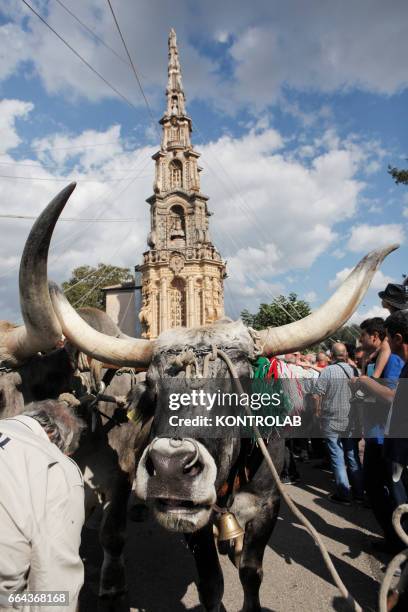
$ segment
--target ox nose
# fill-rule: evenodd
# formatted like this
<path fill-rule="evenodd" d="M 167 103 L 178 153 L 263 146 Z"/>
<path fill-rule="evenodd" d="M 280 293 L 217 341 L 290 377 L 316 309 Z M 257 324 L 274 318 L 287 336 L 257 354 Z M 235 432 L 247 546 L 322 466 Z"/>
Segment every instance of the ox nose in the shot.
<path fill-rule="evenodd" d="M 168 454 L 158 449 L 152 448 L 149 453 L 146 463 L 146 468 L 150 476 L 156 476 L 164 480 L 173 479 L 184 479 L 190 477 L 192 478 L 196 476 L 202 471 L 203 467 L 199 459 L 195 450 L 187 448 L 182 448 L 175 452 Z"/>

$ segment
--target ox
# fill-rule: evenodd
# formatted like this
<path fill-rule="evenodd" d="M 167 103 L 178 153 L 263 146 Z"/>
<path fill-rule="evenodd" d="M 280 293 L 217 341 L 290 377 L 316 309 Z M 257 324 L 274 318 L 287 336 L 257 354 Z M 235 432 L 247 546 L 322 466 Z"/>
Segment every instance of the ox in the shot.
<path fill-rule="evenodd" d="M 106 381 L 104 395 L 121 400 L 129 394 L 137 396 L 135 389 L 137 377 L 133 368 L 110 369 L 106 380 L 101 362 L 87 358 L 70 342 L 66 341 L 63 348 L 55 348 L 61 341 L 61 328 L 52 310 L 43 298 L 49 294 L 47 284 L 39 281 L 39 272 L 46 280 L 46 259 L 52 232 L 49 222 L 49 212 L 64 205 L 73 189 L 72 185 L 56 197 L 34 225 L 27 240 L 20 264 L 20 299 L 25 325 L 19 327 L 0 320 L 0 418 L 10 417 L 22 411 L 28 402 L 50 398 L 57 398 L 68 392 L 67 399 L 86 398 L 77 409 L 88 425 L 75 458 L 84 475 L 85 485 L 86 513 L 88 517 L 97 505 L 102 504 L 103 513 L 99 536 L 104 552 L 104 561 L 101 574 L 100 593 L 107 602 L 106 609 L 113 600 L 113 607 L 118 609 L 125 584 L 122 554 L 126 521 L 126 509 L 135 470 L 135 449 L 143 450 L 143 441 L 146 436 L 143 422 L 137 423 L 122 417 L 125 409 L 117 410 L 114 402 L 99 401 L 97 411 L 92 410 L 93 398 L 101 388 L 101 382 Z M 127 338 L 106 313 L 94 308 L 81 308 L 77 313 L 87 325 L 108 337 L 120 338 L 125 342 Z M 133 400 L 135 409 L 138 403 Z"/>
<path fill-rule="evenodd" d="M 331 335 L 348 320 L 362 299 L 376 270 L 384 257 L 394 249 L 395 245 L 369 254 L 362 260 L 329 300 L 316 311 L 304 319 L 278 328 L 268 328 L 256 333 L 237 322 L 224 321 L 198 328 L 188 329 L 181 328 L 165 332 L 155 341 L 110 336 L 93 328 L 71 307 L 57 286 L 47 283 L 47 256 L 53 229 L 74 186 L 69 186 L 51 202 L 36 222 L 25 247 L 20 274 L 27 281 L 20 284 L 21 299 L 24 327 L 2 329 L 0 356 L 9 363 L 18 363 L 37 351 L 51 349 L 63 333 L 73 346 L 92 358 L 102 362 L 148 369 L 146 382 L 140 402 L 147 414 L 153 415 L 148 444 L 144 449 L 136 471 L 136 489 L 139 495 L 151 504 L 157 520 L 168 529 L 184 533 L 195 558 L 199 577 L 199 595 L 205 610 L 214 612 L 222 610 L 223 580 L 214 542 L 212 525 L 219 507 L 225 503 L 225 488 L 228 493 L 228 504 L 245 531 L 242 554 L 239 563 L 239 573 L 244 593 L 244 611 L 260 611 L 259 590 L 262 579 L 262 561 L 264 550 L 275 524 L 279 508 L 279 496 L 262 457 L 243 440 L 231 436 L 213 439 L 192 436 L 184 438 L 168 432 L 160 379 L 181 379 L 188 389 L 198 381 L 186 374 L 192 357 L 197 371 L 205 369 L 207 378 L 218 379 L 232 376 L 247 377 L 251 376 L 251 361 L 257 355 L 271 356 L 295 351 L 316 344 Z M 121 526 L 119 546 L 116 539 L 105 558 L 102 576 L 103 593 L 117 594 L 123 586 L 123 569 L 120 562 L 124 531 L 123 509 L 117 507 L 114 515 Z M 134 449 L 135 439 L 133 434 L 126 439 L 127 449 L 121 449 L 118 454 L 132 455 L 124 471 L 129 473 L 146 439 Z M 269 451 L 279 471 L 283 460 L 283 442 L 271 437 L 268 443 Z M 249 456 L 249 464 L 244 464 L 246 477 L 235 487 L 236 466 Z M 127 479 L 122 488 L 125 493 L 130 489 Z M 102 462 L 95 454 L 95 468 Z"/>

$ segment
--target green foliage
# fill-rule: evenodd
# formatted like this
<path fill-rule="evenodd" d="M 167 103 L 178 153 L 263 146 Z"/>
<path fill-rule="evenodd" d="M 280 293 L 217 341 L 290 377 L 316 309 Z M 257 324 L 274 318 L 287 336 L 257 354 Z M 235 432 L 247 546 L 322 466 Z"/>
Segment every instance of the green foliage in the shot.
<path fill-rule="evenodd" d="M 282 295 L 274 298 L 271 304 L 261 304 L 257 313 L 252 314 L 247 310 L 242 311 L 241 316 L 242 320 L 247 326 L 251 326 L 255 329 L 262 329 L 269 326 L 279 326 L 287 324 L 304 317 L 311 313 L 310 305 L 305 301 L 298 299 L 297 293 L 290 293 L 287 297 Z"/>
<path fill-rule="evenodd" d="M 388 172 L 392 177 L 394 180 L 396 184 L 403 184 L 408 185 L 408 169 L 399 169 L 395 167 L 388 166 Z"/>
<path fill-rule="evenodd" d="M 307 316 L 311 311 L 309 304 L 305 301 L 298 298 L 296 293 L 291 293 L 286 297 L 281 295 L 274 299 L 271 304 L 261 304 L 256 314 L 252 314 L 247 310 L 241 311 L 241 317 L 245 325 L 258 329 L 262 329 L 269 326 L 281 326 Z M 348 343 L 355 344 L 360 334 L 359 326 L 354 324 L 344 326 L 335 332 L 330 340 L 318 345 L 307 347 L 309 348 L 303 352 L 325 350 L 333 343 L 333 340 Z"/>
<path fill-rule="evenodd" d="M 353 324 L 349 325 L 345 325 L 333 334 L 333 339 L 340 342 L 349 343 L 355 345 L 357 340 L 361 334 L 361 330 L 357 324 Z"/>
<path fill-rule="evenodd" d="M 88 265 L 81 266 L 73 270 L 70 279 L 62 283 L 62 287 L 65 294 L 70 303 L 75 307 L 89 306 L 104 309 L 105 305 L 104 294 L 101 288 L 125 282 L 133 281 L 133 277 L 129 268 L 124 268 L 100 263 L 96 268 Z"/>

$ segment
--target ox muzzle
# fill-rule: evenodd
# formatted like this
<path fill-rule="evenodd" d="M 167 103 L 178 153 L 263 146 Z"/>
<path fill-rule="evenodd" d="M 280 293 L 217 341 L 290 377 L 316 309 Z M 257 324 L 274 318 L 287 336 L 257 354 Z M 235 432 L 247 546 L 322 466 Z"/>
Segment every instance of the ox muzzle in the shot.
<path fill-rule="evenodd" d="M 209 521 L 213 505 L 217 498 L 215 486 L 217 471 L 214 459 L 202 443 L 190 438 L 155 437 L 145 450 L 139 463 L 136 474 L 136 494 L 142 499 L 152 503 L 154 514 L 158 522 L 168 530 L 183 532 L 193 532 L 203 527 Z"/>

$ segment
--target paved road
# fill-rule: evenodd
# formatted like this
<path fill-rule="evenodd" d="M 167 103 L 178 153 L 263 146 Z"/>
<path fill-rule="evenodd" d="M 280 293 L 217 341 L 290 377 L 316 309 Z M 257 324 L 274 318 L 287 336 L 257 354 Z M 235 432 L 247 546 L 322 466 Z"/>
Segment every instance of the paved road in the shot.
<path fill-rule="evenodd" d="M 326 498 L 333 487 L 330 473 L 314 468 L 313 464 L 300 465 L 302 480 L 297 486 L 288 486 L 289 491 L 301 509 L 321 534 L 342 579 L 365 610 L 376 610 L 378 583 L 382 576 L 381 567 L 386 559 L 371 556 L 370 540 L 378 533 L 371 511 L 358 506 L 346 507 L 335 505 Z M 308 534 L 287 509 L 283 508 L 277 525 L 265 554 L 263 584 L 261 590 L 261 599 L 264 612 L 323 612 L 346 609 L 331 581 L 318 549 Z M 182 612 L 188 610 L 201 611 L 195 585 L 196 575 L 193 561 L 181 537 L 163 531 L 149 520 L 143 523 L 129 522 L 126 556 L 131 610 L 151 612 Z M 81 612 L 96 610 L 98 568 L 101 558 L 96 531 L 86 530 L 84 553 L 87 559 L 86 583 L 82 597 Z M 237 612 L 242 606 L 242 593 L 237 572 L 227 558 L 222 557 L 225 585 L 224 604 L 227 612 Z"/>

